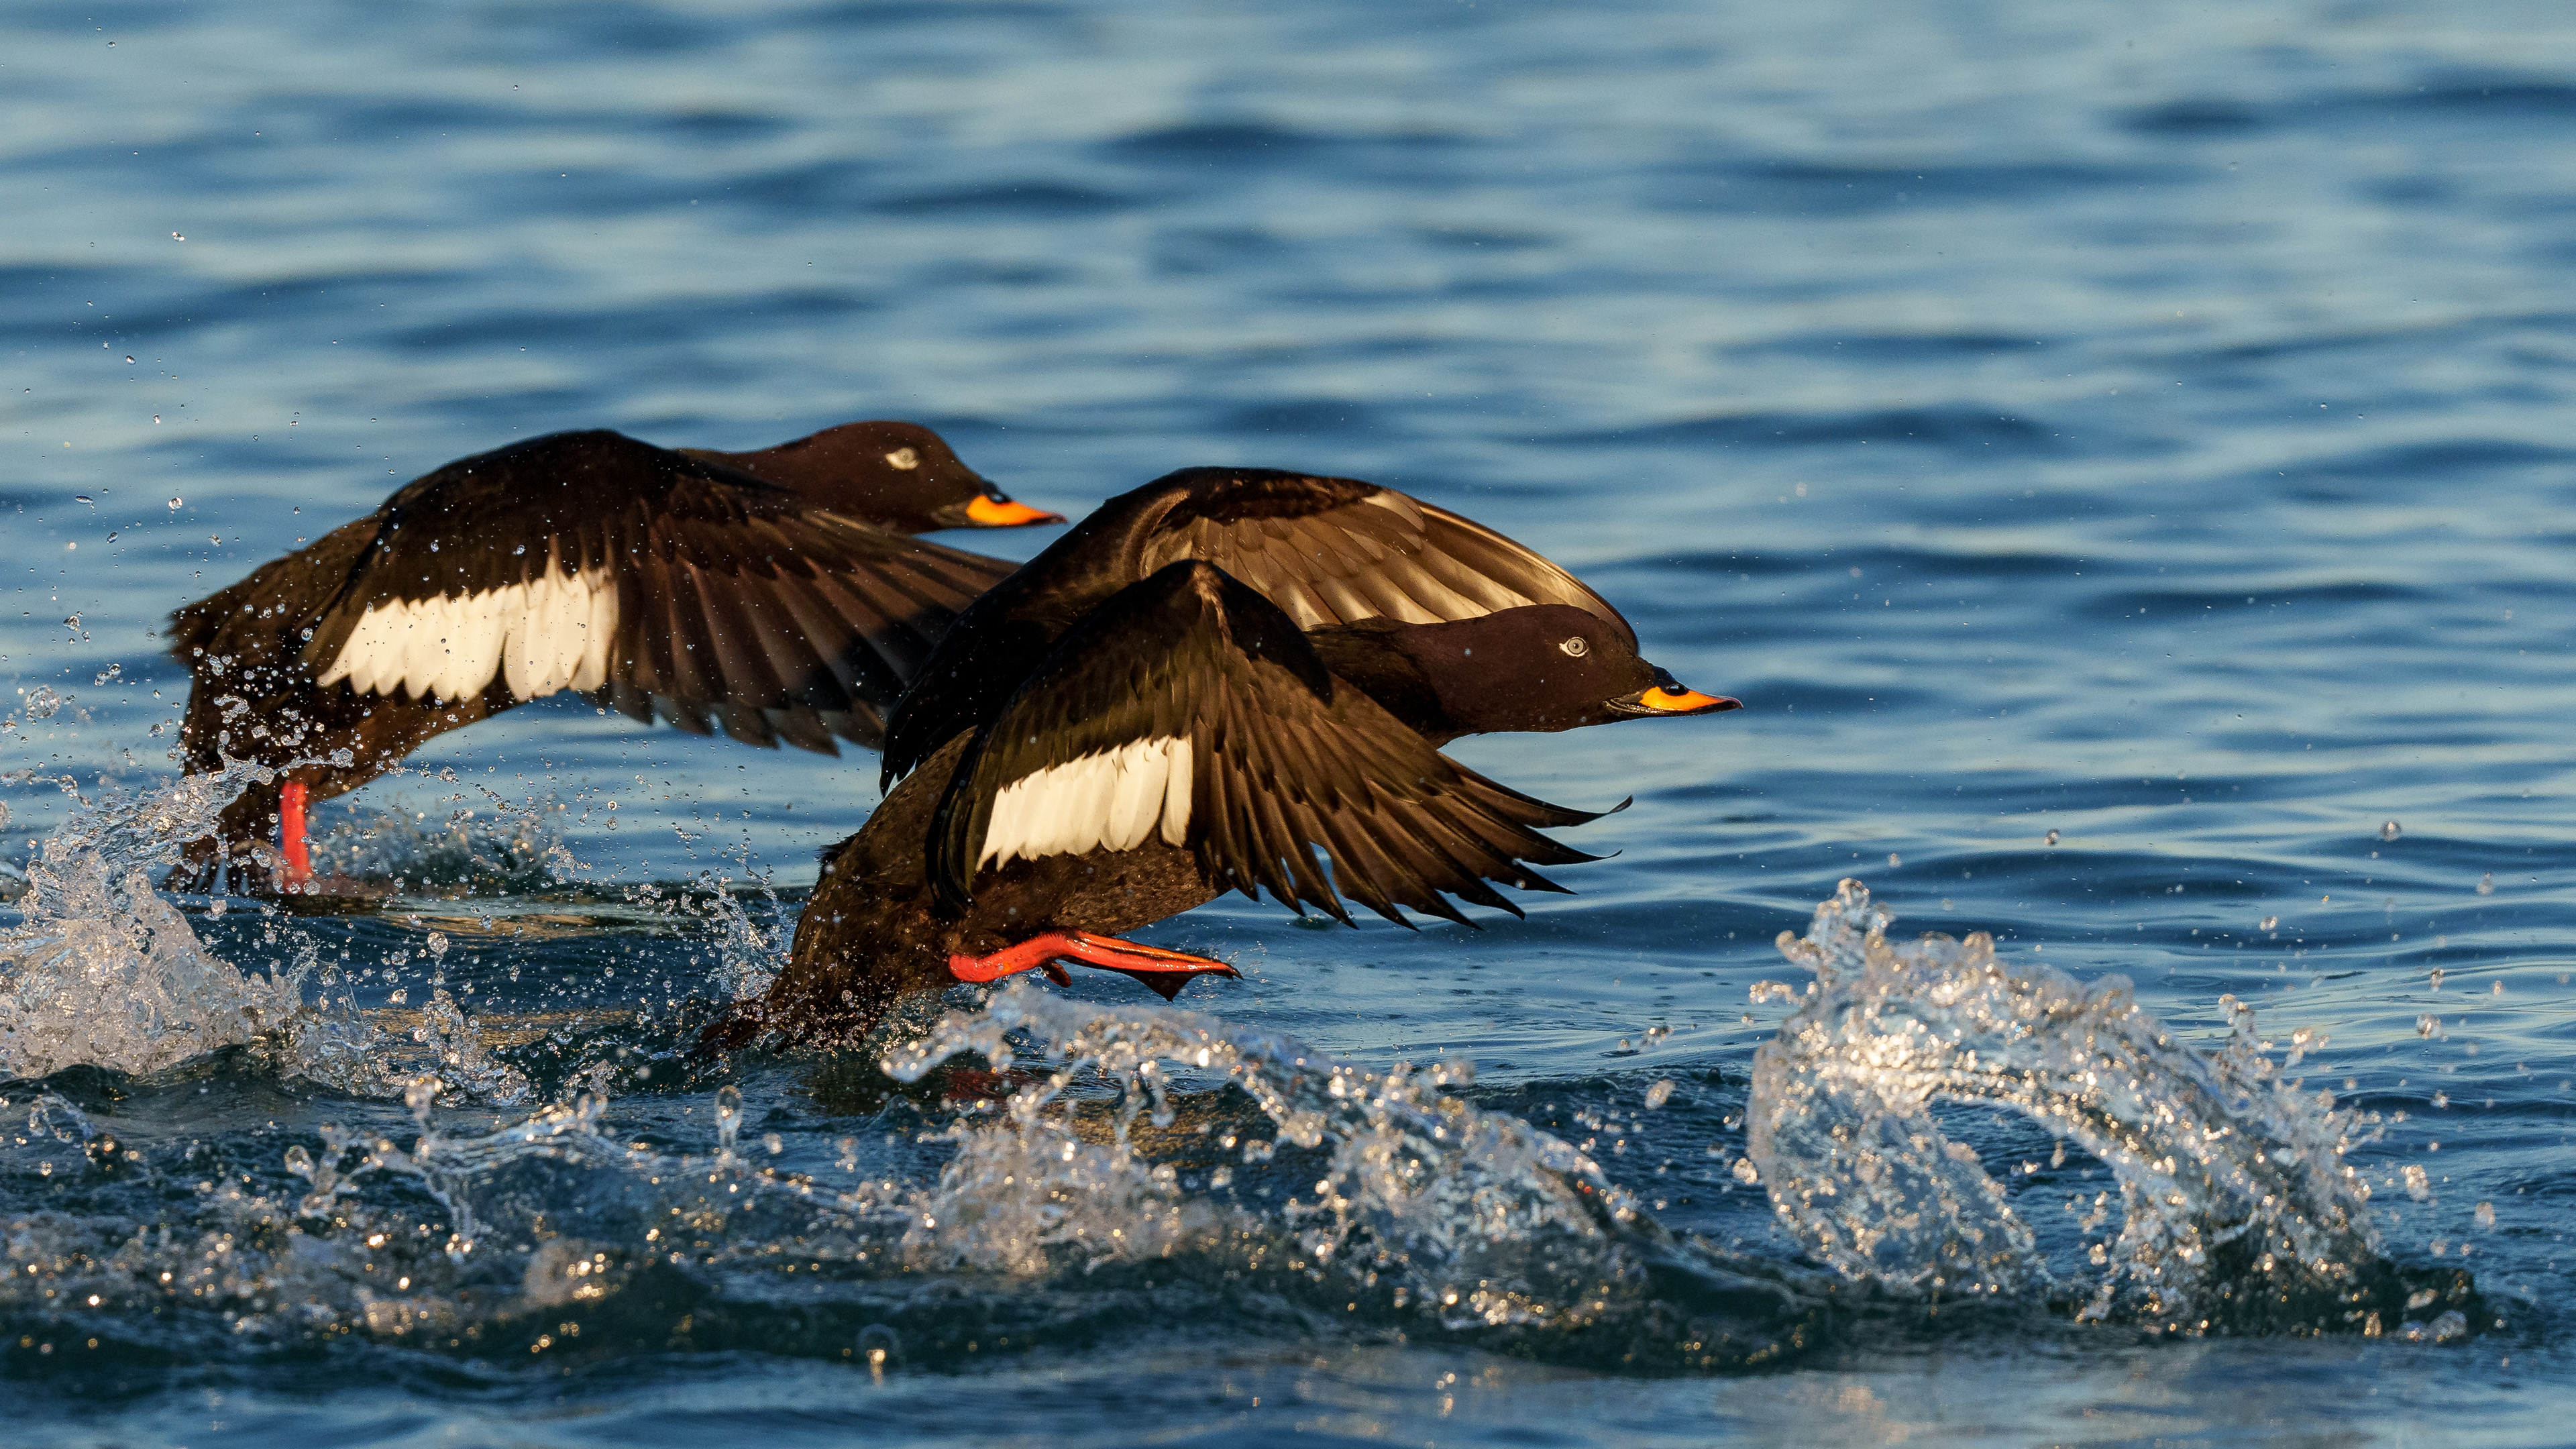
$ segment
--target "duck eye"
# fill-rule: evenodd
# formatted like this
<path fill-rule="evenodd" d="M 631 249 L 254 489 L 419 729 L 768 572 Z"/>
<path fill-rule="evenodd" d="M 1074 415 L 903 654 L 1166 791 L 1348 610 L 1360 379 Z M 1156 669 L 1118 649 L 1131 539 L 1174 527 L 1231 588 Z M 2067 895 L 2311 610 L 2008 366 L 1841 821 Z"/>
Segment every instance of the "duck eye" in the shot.
<path fill-rule="evenodd" d="M 1574 636 L 1563 641 L 1559 647 L 1566 654 L 1573 657 L 1582 657 L 1588 653 L 1588 643 L 1582 636 Z"/>
<path fill-rule="evenodd" d="M 914 448 L 908 446 L 888 453 L 884 457 L 885 462 L 896 469 L 909 471 L 919 467 L 919 456 Z"/>

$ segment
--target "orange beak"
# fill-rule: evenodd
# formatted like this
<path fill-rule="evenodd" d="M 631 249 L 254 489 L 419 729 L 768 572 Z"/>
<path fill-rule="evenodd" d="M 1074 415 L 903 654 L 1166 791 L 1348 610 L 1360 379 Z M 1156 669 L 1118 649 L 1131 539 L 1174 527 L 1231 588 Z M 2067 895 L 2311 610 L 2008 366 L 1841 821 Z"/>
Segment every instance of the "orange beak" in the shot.
<path fill-rule="evenodd" d="M 1038 524 L 1060 524 L 1066 521 L 1062 515 L 1032 507 L 1013 500 L 993 498 L 979 493 L 966 504 L 966 516 L 975 525 L 987 527 L 1008 527 Z"/>
<path fill-rule="evenodd" d="M 1719 712 L 1742 708 L 1741 702 L 1733 698 L 1714 696 L 1685 688 L 1675 690 L 1659 686 L 1648 690 L 1639 698 L 1638 703 L 1645 709 L 1661 713 L 1684 714 Z"/>

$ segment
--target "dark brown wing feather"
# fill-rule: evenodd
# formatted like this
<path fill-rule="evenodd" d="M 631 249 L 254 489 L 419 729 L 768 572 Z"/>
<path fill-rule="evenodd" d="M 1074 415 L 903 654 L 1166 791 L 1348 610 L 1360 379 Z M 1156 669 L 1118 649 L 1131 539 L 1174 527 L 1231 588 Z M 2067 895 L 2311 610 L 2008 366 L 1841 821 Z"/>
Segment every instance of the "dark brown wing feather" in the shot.
<path fill-rule="evenodd" d="M 1533 889 L 1561 889 L 1528 868 L 1594 859 L 1535 832 L 1597 818 L 1515 792 L 1447 759 L 1356 689 L 1336 685 L 1291 619 L 1268 600 L 1209 564 L 1175 564 L 1118 594 L 1066 635 L 987 727 L 962 763 L 930 827 L 933 884 L 952 910 L 967 903 L 996 802 L 1005 788 L 1030 776 L 1139 741 L 1186 737 L 1195 761 L 1186 841 L 1211 879 L 1253 897 L 1261 889 L 1301 912 L 1310 904 L 1348 921 L 1341 893 L 1402 924 L 1401 906 L 1465 922 L 1446 894 L 1520 914 L 1487 880 Z M 1319 848 L 1332 861 L 1329 881 L 1312 852 Z"/>
<path fill-rule="evenodd" d="M 1397 491 L 1355 480 L 1247 470 L 1191 469 L 1149 487 L 1183 483 L 1179 498 L 1144 539 L 1139 577 L 1183 558 L 1209 561 L 1271 600 L 1304 630 L 1386 616 L 1410 624 L 1450 622 L 1530 604 L 1561 604 L 1583 609 L 1620 630 L 1633 648 L 1633 630 L 1615 608 L 1570 573 L 1529 548 L 1470 520 Z"/>
<path fill-rule="evenodd" d="M 1384 617 L 1417 624 L 1458 621 L 1535 603 L 1572 605 L 1603 620 L 1634 652 L 1635 631 L 1618 611 L 1578 579 L 1534 551 L 1463 517 L 1365 481 L 1257 469 L 1191 468 L 1110 500 L 966 612 L 927 661 L 890 721 L 884 769 L 890 784 L 958 734 L 985 725 L 1070 628 L 1115 593 L 1177 561 L 1210 562 L 1266 597 L 1303 630 Z"/>
<path fill-rule="evenodd" d="M 400 490 L 375 517 L 373 535 L 337 589 L 302 622 L 314 630 L 302 658 L 318 674 L 337 659 L 369 610 L 392 604 L 485 594 L 548 575 L 595 571 L 617 593 L 617 622 L 597 698 L 641 719 L 657 714 L 700 734 L 719 724 L 747 742 L 830 750 L 833 734 L 869 746 L 880 742 L 883 716 L 959 610 L 1012 571 L 1012 564 L 875 529 L 809 505 L 796 494 L 719 464 L 606 432 L 557 434 L 447 465 Z"/>

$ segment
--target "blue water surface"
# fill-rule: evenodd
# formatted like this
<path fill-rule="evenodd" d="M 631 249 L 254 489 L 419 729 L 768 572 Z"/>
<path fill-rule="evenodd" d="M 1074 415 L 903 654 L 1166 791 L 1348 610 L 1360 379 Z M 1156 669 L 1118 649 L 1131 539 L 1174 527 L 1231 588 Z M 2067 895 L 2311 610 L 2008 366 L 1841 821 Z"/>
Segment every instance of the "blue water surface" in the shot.
<path fill-rule="evenodd" d="M 1220 903 L 1144 934 L 1245 966 L 1180 1003 L 1363 1064 L 1472 1058 L 1489 1102 L 1625 1104 L 1662 1078 L 1693 1083 L 1649 1149 L 1600 1159 L 1672 1229 L 1788 1263 L 1799 1250 L 1737 1178 L 1746 1063 L 1784 1013 L 1746 988 L 1793 974 L 1770 941 L 1855 874 L 1912 929 L 1992 930 L 2009 958 L 2134 980 L 2147 1009 L 2204 1044 L 2224 1032 L 2223 994 L 2329 1038 L 2309 1077 L 2398 1120 L 2354 1157 L 2374 1183 L 2421 1165 L 2430 1198 L 2381 1192 L 2383 1249 L 2400 1264 L 2470 1268 L 2504 1325 L 2455 1343 L 2085 1330 L 2058 1312 L 1835 1335 L 1750 1372 L 1637 1371 L 1614 1354 L 1416 1342 L 1394 1324 L 1246 1301 L 1176 1319 L 1071 1275 L 1036 1338 L 858 1366 L 842 1324 L 710 1347 L 633 1325 L 581 1355 L 420 1348 L 342 1321 L 257 1352 L 162 1313 L 7 1299 L 2 1441 L 114 1444 L 2237 1442 L 2565 1443 L 2576 1396 L 2565 1314 L 2576 906 L 2566 849 L 2576 486 L 2576 11 L 2508 0 L 2411 9 L 2338 0 L 1783 6 L 784 0 L 702 5 L 20 0 L 0 18 L 0 692 L 11 859 L 100 787 L 166 780 L 187 678 L 155 636 L 168 611 L 354 515 L 439 462 L 559 428 L 611 426 L 667 445 L 755 448 L 857 416 L 920 419 L 1018 497 L 1072 514 L 1178 465 L 1250 463 L 1367 477 L 1462 511 L 1549 552 L 1623 607 L 1655 660 L 1742 714 L 1456 746 L 1476 768 L 1554 801 L 1634 807 L 1567 836 L 1607 858 L 1488 930 L 1304 929 L 1270 904 Z M 565 695 L 442 739 L 323 823 L 467 839 L 506 806 L 573 853 L 591 896 L 714 873 L 796 894 L 877 799 L 876 766 L 643 729 Z M 705 939 L 569 907 L 514 933 L 546 893 L 506 884 L 483 905 L 327 928 L 415 994 L 428 929 L 469 948 L 478 1012 L 635 1003 L 603 961 L 664 1002 L 714 991 Z M 324 1121 L 409 1119 L 236 1060 L 189 1076 L 54 1084 L 144 1147 L 178 1202 L 210 1154 L 255 1177 Z M 892 1129 L 815 1091 L 813 1060 L 745 1068 L 756 1120 L 795 1144 Z M 87 1211 L 82 1178 L 7 1159 L 0 1233 Z M 703 1086 L 632 1107 L 675 1135 L 710 1132 Z M 285 945 L 232 915 L 203 930 L 235 962 L 266 965 Z M 1025 558 L 1047 530 L 949 540 Z M 1123 1004 L 1133 984 L 1096 975 L 1073 989 Z"/>

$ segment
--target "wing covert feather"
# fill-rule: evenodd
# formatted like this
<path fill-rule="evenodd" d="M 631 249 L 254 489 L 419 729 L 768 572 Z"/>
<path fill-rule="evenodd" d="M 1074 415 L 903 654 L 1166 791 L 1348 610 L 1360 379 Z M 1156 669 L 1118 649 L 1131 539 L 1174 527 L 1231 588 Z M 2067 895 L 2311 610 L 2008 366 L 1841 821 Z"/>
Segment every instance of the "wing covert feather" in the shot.
<path fill-rule="evenodd" d="M 930 826 L 931 879 L 948 909 L 963 910 L 987 861 L 1104 848 L 1133 828 L 1108 816 L 1119 789 L 1110 771 L 1175 756 L 1189 760 L 1188 817 L 1179 835 L 1212 884 L 1349 920 L 1344 895 L 1403 925 L 1402 906 L 1465 922 L 1447 895 L 1519 914 L 1486 880 L 1522 885 L 1537 879 L 1522 863 L 1591 859 L 1535 831 L 1595 818 L 1511 791 L 1446 758 L 1361 692 L 1332 679 L 1290 617 L 1258 592 L 1203 561 L 1184 561 L 1122 591 L 1064 635 L 969 747 Z"/>

